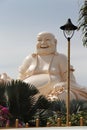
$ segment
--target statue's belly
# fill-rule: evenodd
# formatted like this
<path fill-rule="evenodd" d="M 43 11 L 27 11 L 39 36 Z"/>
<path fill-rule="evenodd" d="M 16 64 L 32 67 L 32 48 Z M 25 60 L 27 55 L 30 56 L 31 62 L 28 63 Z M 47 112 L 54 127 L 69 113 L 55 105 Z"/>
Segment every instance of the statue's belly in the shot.
<path fill-rule="evenodd" d="M 51 98 L 53 99 L 55 97 L 61 100 L 65 100 L 66 98 L 67 91 L 66 90 L 66 85 L 62 86 L 63 85 L 59 85 L 62 83 L 60 77 L 56 75 L 42 74 L 36 74 L 38 75 L 33 75 L 30 77 L 24 80 L 24 82 L 32 84 L 36 87 L 37 87 L 41 94 L 45 95 L 47 97 L 49 98 L 47 99 Z M 70 96 L 71 96 L 70 100 L 75 99 L 83 99 L 87 100 L 87 89 L 86 92 L 83 88 L 84 91 L 83 92 L 79 85 L 75 82 L 71 82 L 70 89 Z M 56 85 L 56 89 L 53 88 L 55 88 L 54 86 Z"/>
<path fill-rule="evenodd" d="M 50 82 L 52 84 L 54 84 L 60 82 L 60 77 L 54 75 L 44 74 L 39 74 L 37 75 L 33 75 L 30 77 L 24 80 L 24 82 L 33 84 L 34 86 L 39 88 L 40 87 L 44 86 Z"/>

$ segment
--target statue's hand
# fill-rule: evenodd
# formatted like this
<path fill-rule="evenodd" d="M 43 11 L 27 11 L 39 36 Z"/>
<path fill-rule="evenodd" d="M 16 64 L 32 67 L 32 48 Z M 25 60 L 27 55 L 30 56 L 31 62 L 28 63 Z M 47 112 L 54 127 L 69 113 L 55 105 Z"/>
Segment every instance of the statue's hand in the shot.
<path fill-rule="evenodd" d="M 55 89 L 63 87 L 65 88 L 66 86 L 66 82 L 60 82 L 58 83 L 53 86 L 54 88 Z"/>
<path fill-rule="evenodd" d="M 63 93 L 64 91 L 65 93 L 66 87 L 66 82 L 61 82 L 56 84 L 55 84 L 52 91 L 50 92 L 47 98 L 50 100 L 55 101 L 53 100 L 58 99 L 59 95 Z"/>
<path fill-rule="evenodd" d="M 0 83 L 7 83 L 11 81 L 12 80 L 6 73 L 2 73 L 1 75 L 0 73 Z"/>

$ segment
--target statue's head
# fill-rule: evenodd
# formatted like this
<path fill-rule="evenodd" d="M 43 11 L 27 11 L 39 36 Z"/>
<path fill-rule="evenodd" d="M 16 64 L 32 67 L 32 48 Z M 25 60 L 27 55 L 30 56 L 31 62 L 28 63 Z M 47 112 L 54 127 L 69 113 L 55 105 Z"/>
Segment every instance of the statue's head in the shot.
<path fill-rule="evenodd" d="M 41 32 L 43 33 L 39 33 L 37 36 L 37 40 L 36 51 L 38 54 L 52 54 L 56 52 L 56 48 L 57 40 L 56 40 L 54 35 L 52 33 L 46 32 Z"/>

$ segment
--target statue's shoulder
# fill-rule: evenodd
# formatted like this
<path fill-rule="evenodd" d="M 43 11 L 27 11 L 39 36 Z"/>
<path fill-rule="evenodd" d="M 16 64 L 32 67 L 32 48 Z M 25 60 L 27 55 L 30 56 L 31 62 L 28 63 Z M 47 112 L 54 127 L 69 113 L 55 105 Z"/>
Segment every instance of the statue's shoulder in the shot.
<path fill-rule="evenodd" d="M 65 54 L 61 53 L 57 53 L 54 55 L 60 59 L 67 59 L 67 56 Z"/>
<path fill-rule="evenodd" d="M 26 58 L 26 60 L 34 58 L 38 55 L 35 53 L 33 53 L 27 56 L 26 56 L 25 60 Z"/>

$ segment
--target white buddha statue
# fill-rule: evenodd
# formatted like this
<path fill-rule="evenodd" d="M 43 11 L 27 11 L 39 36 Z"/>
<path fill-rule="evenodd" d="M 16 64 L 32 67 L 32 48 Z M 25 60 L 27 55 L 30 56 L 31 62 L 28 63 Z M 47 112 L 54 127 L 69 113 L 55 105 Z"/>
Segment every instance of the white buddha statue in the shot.
<path fill-rule="evenodd" d="M 56 99 L 65 100 L 66 98 L 66 94 L 67 76 L 67 57 L 63 54 L 58 53 L 56 49 L 57 49 L 57 40 L 56 40 L 54 35 L 50 33 L 46 32 L 41 32 L 43 33 L 39 33 L 37 37 L 36 52 L 28 56 L 24 59 L 23 63 L 19 68 L 19 75 L 18 79 L 23 80 L 24 82 L 32 84 L 39 89 L 40 93 L 41 94 L 45 95 L 47 98 L 52 100 Z M 86 89 L 81 87 L 76 81 L 74 76 L 73 73 L 74 70 L 72 64 L 70 67 L 70 99 L 83 99 L 87 100 L 87 91 Z"/>

